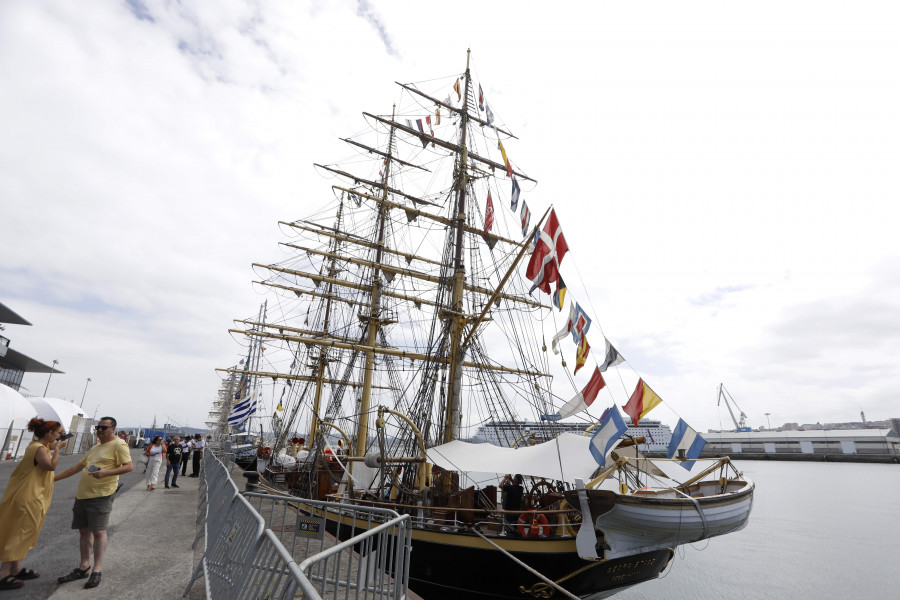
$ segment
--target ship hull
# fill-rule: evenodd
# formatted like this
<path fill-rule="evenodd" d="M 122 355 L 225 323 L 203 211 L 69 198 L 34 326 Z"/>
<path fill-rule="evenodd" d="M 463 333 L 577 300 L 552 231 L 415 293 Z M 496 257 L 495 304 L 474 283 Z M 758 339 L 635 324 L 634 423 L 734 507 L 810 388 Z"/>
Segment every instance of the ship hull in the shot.
<path fill-rule="evenodd" d="M 414 532 L 409 584 L 411 590 L 428 600 L 471 598 L 487 600 L 541 598 L 561 595 L 539 578 L 512 561 L 508 556 L 494 549 L 461 546 L 417 539 Z M 514 556 L 553 581 L 565 579 L 560 585 L 583 600 L 596 600 L 609 597 L 627 587 L 658 577 L 673 555 L 673 550 L 665 549 L 609 561 L 590 563 L 579 558 L 576 552 L 541 551 L 513 552 Z"/>
<path fill-rule="evenodd" d="M 409 570 L 409 589 L 427 600 L 456 600 L 460 598 L 488 600 L 518 600 L 559 596 L 559 592 L 472 532 L 454 532 L 415 528 L 412 532 L 412 548 Z M 585 561 L 578 556 L 573 538 L 521 538 L 492 536 L 491 541 L 525 564 L 584 600 L 597 600 L 608 597 L 628 587 L 658 577 L 675 553 L 669 548 L 603 561 Z M 325 527 L 343 541 L 359 532 L 345 526 L 339 527 L 336 520 L 329 518 Z"/>
<path fill-rule="evenodd" d="M 623 496 L 605 491 L 589 491 L 589 497 L 595 494 L 608 495 L 614 504 L 605 512 L 599 515 L 592 510 L 598 536 L 602 536 L 608 546 L 606 557 L 612 558 L 690 543 L 740 530 L 746 526 L 752 507 L 754 484 L 749 481 L 743 481 L 740 487 L 731 492 L 697 497 L 693 499 L 639 493 Z M 703 486 L 715 486 L 717 482 L 704 482 Z"/>

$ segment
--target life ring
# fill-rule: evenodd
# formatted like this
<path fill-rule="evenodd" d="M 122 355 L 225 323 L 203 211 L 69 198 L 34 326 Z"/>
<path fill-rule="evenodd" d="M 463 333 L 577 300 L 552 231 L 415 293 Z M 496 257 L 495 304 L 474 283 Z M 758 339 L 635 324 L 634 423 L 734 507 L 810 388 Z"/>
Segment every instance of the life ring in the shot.
<path fill-rule="evenodd" d="M 532 513 L 522 513 L 519 518 L 517 524 L 517 530 L 522 537 L 549 537 L 550 533 L 550 527 L 547 517 L 541 513 L 536 514 Z"/>
<path fill-rule="evenodd" d="M 266 446 L 264 447 L 260 447 L 258 450 L 258 456 L 262 458 L 268 458 L 270 457 L 272 453 L 272 449 L 270 447 Z"/>

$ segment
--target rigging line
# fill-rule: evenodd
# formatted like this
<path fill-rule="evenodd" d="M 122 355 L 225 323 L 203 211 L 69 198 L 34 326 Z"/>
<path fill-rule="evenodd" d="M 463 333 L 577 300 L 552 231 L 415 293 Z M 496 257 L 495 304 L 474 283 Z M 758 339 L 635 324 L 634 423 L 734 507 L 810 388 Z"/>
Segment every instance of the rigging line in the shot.
<path fill-rule="evenodd" d="M 588 305 L 595 316 L 599 314 L 593 304 L 591 297 L 587 291 L 587 287 L 584 282 L 581 273 L 576 257 L 573 255 L 573 262 L 578 279 L 587 298 Z M 627 388 L 617 366 L 616 367 L 617 373 L 619 377 L 623 390 L 626 396 L 629 396 Z M 625 364 L 640 378 L 642 378 L 640 374 L 628 360 L 624 360 Z M 601 332 L 604 338 L 604 348 L 607 337 L 601 324 L 595 317 L 595 321 Z M 596 358 L 593 359 L 596 365 Z"/>

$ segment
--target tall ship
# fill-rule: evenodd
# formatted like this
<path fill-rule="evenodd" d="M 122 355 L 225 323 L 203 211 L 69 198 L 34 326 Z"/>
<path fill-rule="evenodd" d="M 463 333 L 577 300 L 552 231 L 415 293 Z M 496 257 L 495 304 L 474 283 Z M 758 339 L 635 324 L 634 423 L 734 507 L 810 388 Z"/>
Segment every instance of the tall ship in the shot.
<path fill-rule="evenodd" d="M 362 112 L 364 125 L 358 134 L 344 138 L 348 154 L 340 161 L 314 165 L 323 180 L 322 206 L 304 218 L 281 222 L 283 261 L 254 264 L 255 286 L 269 292 L 267 319 L 240 319 L 230 331 L 247 344 L 240 354 L 257 352 L 260 359 L 221 371 L 255 379 L 275 410 L 258 418 L 272 442 L 259 450 L 261 480 L 298 496 L 300 509 L 316 512 L 303 498 L 387 508 L 411 516 L 413 527 L 409 587 L 427 600 L 446 598 L 514 599 L 560 597 L 598 599 L 659 576 L 673 558 L 676 546 L 741 529 L 748 521 L 754 486 L 726 458 L 690 472 L 699 437 L 680 425 L 673 462 L 658 466 L 622 437 L 628 427 L 614 401 L 587 434 L 569 432 L 563 420 L 592 406 L 601 410 L 611 393 L 602 378 L 615 370 L 636 387 L 625 409 L 636 424 L 660 399 L 594 327 L 577 291 L 567 293 L 565 218 L 576 214 L 575 208 L 539 206 L 532 198 L 538 183 L 515 159 L 519 141 L 475 78 L 468 54 L 464 71 L 419 83 L 398 83 L 399 101 L 386 113 Z M 502 447 L 468 442 L 485 422 L 542 422 L 541 443 Z M 242 426 L 235 408 L 249 406 L 242 399 L 229 412 L 230 427 Z M 587 241 L 571 239 L 573 253 Z"/>
<path fill-rule="evenodd" d="M 522 421 L 509 420 L 505 421 L 491 421 L 481 426 L 471 441 L 477 443 L 484 442 L 499 446 L 516 447 L 520 445 L 540 443 L 554 438 L 563 433 L 571 433 L 579 435 L 588 435 L 590 426 L 594 423 L 582 422 L 559 422 L 551 425 L 544 421 Z M 636 438 L 641 436 L 645 441 L 637 447 L 640 451 L 646 453 L 655 453 L 666 452 L 672 437 L 672 432 L 669 426 L 658 420 L 648 419 L 641 419 L 637 425 L 627 423 L 626 437 Z"/>

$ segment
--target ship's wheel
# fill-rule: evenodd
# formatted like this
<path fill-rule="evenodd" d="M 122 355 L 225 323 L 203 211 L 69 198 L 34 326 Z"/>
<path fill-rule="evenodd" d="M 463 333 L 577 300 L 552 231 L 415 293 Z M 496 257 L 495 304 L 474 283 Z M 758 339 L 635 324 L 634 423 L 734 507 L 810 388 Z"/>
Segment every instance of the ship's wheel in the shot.
<path fill-rule="evenodd" d="M 546 480 L 542 480 L 535 483 L 529 493 L 529 503 L 532 510 L 548 509 L 553 505 L 557 503 L 562 499 L 561 495 L 557 493 L 552 483 Z"/>

